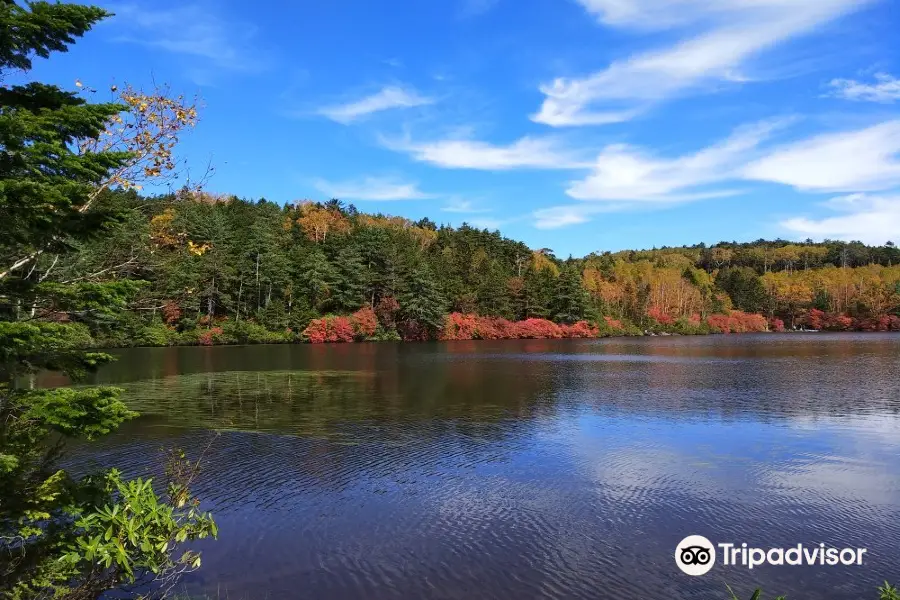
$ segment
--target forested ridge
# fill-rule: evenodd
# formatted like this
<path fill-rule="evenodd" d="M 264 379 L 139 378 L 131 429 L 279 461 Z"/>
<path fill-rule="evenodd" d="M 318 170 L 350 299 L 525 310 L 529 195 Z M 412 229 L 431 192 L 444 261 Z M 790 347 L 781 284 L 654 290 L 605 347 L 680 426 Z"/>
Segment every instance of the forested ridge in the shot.
<path fill-rule="evenodd" d="M 26 277 L 44 282 L 141 282 L 126 311 L 110 321 L 86 313 L 82 319 L 96 345 L 107 346 L 266 342 L 571 337 L 669 332 L 686 334 L 797 329 L 900 331 L 900 250 L 891 241 L 880 247 L 836 241 L 798 243 L 781 240 L 597 253 L 581 258 L 560 258 L 549 249 L 532 249 L 497 232 L 362 212 L 336 199 L 325 202 L 299 201 L 287 205 L 194 191 L 144 198 L 137 191 L 105 191 L 96 208 L 122 215 L 105 236 L 78 243 L 74 253 L 41 256 Z M 54 315 L 55 305 L 15 306 L 8 318 Z"/>

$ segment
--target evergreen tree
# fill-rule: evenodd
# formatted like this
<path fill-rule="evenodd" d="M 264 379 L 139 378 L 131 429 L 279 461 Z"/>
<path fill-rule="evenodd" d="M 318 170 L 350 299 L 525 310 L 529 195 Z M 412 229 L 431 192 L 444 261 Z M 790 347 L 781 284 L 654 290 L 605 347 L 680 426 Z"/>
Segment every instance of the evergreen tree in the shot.
<path fill-rule="evenodd" d="M 169 499 L 158 498 L 147 481 L 124 482 L 116 470 L 78 479 L 57 466 L 62 440 L 103 436 L 134 415 L 123 405 L 115 388 L 22 389 L 18 384 L 23 375 L 40 370 L 61 371 L 76 379 L 111 359 L 110 355 L 82 350 L 92 342 L 85 326 L 99 318 L 116 319 L 141 284 L 131 281 L 54 283 L 46 279 L 59 257 L 109 229 L 121 216 L 92 202 L 111 172 L 127 166 L 132 154 L 122 151 L 84 151 L 82 143 L 99 138 L 110 120 L 127 107 L 115 104 L 89 104 L 78 96 L 49 85 L 34 83 L 0 88 L 0 307 L 8 320 L 0 322 L 0 595 L 11 598 L 58 597 L 92 598 L 107 590 L 149 573 L 166 573 L 199 565 L 199 557 L 191 552 L 176 560 L 171 555 L 176 543 L 215 532 L 213 521 L 186 503 L 186 487 L 172 487 Z M 32 56 L 48 57 L 52 51 L 62 51 L 108 14 L 96 7 L 38 2 L 20 5 L 10 0 L 1 0 L 0 15 L 0 82 L 10 69 L 30 70 Z M 46 269 L 40 266 L 50 253 L 56 256 Z"/>
<path fill-rule="evenodd" d="M 297 278 L 298 283 L 297 292 L 305 299 L 308 306 L 320 309 L 325 308 L 330 298 L 338 276 L 336 271 L 320 248 L 316 246 L 308 250 L 299 266 Z"/>
<path fill-rule="evenodd" d="M 366 303 L 366 291 L 368 287 L 366 279 L 367 271 L 358 250 L 353 246 L 342 248 L 337 254 L 335 260 L 336 273 L 331 298 L 331 305 L 335 310 L 345 312 L 352 312 L 358 309 Z"/>
<path fill-rule="evenodd" d="M 423 328 L 432 334 L 442 327 L 446 308 L 446 301 L 431 271 L 424 265 L 420 265 L 412 270 L 404 279 L 402 289 L 398 299 L 400 307 L 400 320 L 412 325 Z"/>
<path fill-rule="evenodd" d="M 552 305 L 553 313 L 553 320 L 562 323 L 570 324 L 584 319 L 587 302 L 586 294 L 581 281 L 581 275 L 578 268 L 573 262 L 569 262 L 562 270 L 556 281 Z"/>
<path fill-rule="evenodd" d="M 535 269 L 532 265 L 526 272 L 524 280 L 524 292 L 526 309 L 525 314 L 526 318 L 548 318 L 551 314 L 551 305 L 553 292 L 556 282 L 556 276 L 548 269 Z"/>
<path fill-rule="evenodd" d="M 761 278 L 754 270 L 748 267 L 727 267 L 720 270 L 716 277 L 715 283 L 731 297 L 734 307 L 745 312 L 760 312 L 764 306 L 766 294 Z"/>

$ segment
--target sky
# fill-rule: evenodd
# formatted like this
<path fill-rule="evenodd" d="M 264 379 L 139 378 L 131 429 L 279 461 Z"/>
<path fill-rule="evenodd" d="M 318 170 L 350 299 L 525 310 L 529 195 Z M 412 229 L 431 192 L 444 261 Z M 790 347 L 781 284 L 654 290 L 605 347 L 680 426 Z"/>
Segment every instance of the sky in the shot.
<path fill-rule="evenodd" d="M 175 92 L 202 97 L 201 121 L 177 152 L 200 170 L 209 162 L 217 169 L 207 186 L 209 191 L 280 202 L 337 197 L 364 210 L 491 229 L 564 257 L 598 251 L 764 238 L 860 240 L 870 244 L 900 243 L 900 44 L 896 41 L 900 4 L 897 0 L 382 0 L 344 0 L 248 3 L 231 0 L 96 2 L 115 13 L 64 54 L 37 61 L 30 77 L 74 89 L 76 79 L 99 90 L 113 84 L 165 83 Z"/>

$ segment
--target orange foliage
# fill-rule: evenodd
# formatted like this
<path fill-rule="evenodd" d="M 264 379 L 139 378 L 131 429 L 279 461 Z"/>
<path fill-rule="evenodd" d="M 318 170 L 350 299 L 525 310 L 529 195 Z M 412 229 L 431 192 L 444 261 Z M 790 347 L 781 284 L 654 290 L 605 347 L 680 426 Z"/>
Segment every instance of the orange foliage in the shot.
<path fill-rule="evenodd" d="M 198 344 L 206 346 L 211 346 L 216 342 L 221 341 L 223 334 L 223 329 L 220 327 L 213 327 L 198 334 Z"/>
<path fill-rule="evenodd" d="M 302 202 L 298 207 L 300 215 L 296 221 L 308 239 L 317 243 L 324 242 L 328 233 L 341 234 L 349 232 L 351 228 L 349 220 L 339 211 L 318 206 L 310 202 Z"/>
<path fill-rule="evenodd" d="M 302 334 L 310 343 L 339 342 L 349 343 L 354 341 L 354 327 L 350 318 L 342 316 L 327 316 L 327 317 L 312 320 Z"/>
<path fill-rule="evenodd" d="M 170 301 L 166 302 L 162 309 L 162 314 L 164 322 L 169 325 L 172 325 L 178 322 L 181 318 L 182 312 L 178 305 L 174 301 Z"/>
<path fill-rule="evenodd" d="M 350 317 L 356 334 L 362 337 L 368 337 L 373 335 L 377 329 L 378 321 L 374 311 L 368 306 L 357 311 Z"/>
<path fill-rule="evenodd" d="M 670 325 L 674 323 L 674 318 L 664 312 L 661 308 L 657 306 L 652 306 L 647 312 L 647 316 L 661 324 L 666 325 Z"/>
<path fill-rule="evenodd" d="M 734 333 L 763 332 L 768 330 L 768 323 L 763 315 L 747 313 L 737 310 L 733 310 L 727 315 L 715 314 L 708 317 L 707 322 L 710 327 L 723 333 Z"/>

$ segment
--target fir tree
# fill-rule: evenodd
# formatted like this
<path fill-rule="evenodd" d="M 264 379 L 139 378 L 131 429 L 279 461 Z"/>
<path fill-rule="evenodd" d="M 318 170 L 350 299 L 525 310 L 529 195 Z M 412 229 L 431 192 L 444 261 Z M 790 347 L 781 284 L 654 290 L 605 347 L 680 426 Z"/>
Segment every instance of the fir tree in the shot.
<path fill-rule="evenodd" d="M 200 564 L 193 552 L 173 560 L 171 552 L 175 542 L 216 532 L 212 521 L 182 503 L 184 489 L 173 489 L 179 498 L 159 499 L 148 482 L 124 482 L 116 470 L 78 479 L 57 467 L 62 439 L 100 437 L 135 415 L 118 399 L 119 390 L 112 388 L 21 389 L 17 383 L 23 375 L 40 370 L 61 371 L 76 379 L 112 359 L 108 354 L 83 351 L 92 342 L 86 326 L 100 319 L 115 320 L 141 284 L 133 281 L 54 283 L 46 279 L 59 259 L 77 245 L 99 236 L 122 218 L 117 212 L 93 203 L 111 172 L 120 172 L 134 156 L 128 151 L 85 151 L 126 106 L 115 104 L 89 104 L 79 96 L 52 86 L 36 83 L 0 88 L 0 304 L 7 320 L 0 322 L 0 596 L 12 598 L 75 597 L 90 598 L 151 571 L 163 573 Z M 10 69 L 30 70 L 32 56 L 48 57 L 52 51 L 62 51 L 108 14 L 96 7 L 38 2 L 20 5 L 10 0 L 1 0 L 0 11 L 0 82 Z M 160 506 L 173 509 L 163 516 Z"/>
<path fill-rule="evenodd" d="M 576 265 L 571 261 L 562 270 L 556 281 L 552 305 L 553 313 L 553 320 L 562 323 L 571 324 L 584 318 L 587 301 L 586 294 L 581 281 L 581 275 Z"/>

